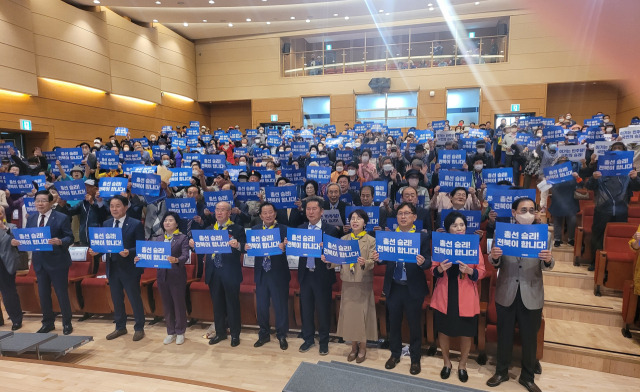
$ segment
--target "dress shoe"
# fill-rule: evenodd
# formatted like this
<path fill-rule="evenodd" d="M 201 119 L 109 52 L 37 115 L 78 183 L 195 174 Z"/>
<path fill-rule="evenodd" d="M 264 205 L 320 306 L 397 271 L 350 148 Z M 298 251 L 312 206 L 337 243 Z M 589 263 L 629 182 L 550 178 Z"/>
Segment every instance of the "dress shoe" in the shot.
<path fill-rule="evenodd" d="M 509 381 L 509 377 L 507 375 L 503 376 L 500 375 L 496 373 L 486 382 L 486 385 L 490 387 L 496 387 L 499 385 L 503 382 Z"/>
<path fill-rule="evenodd" d="M 232 337 L 231 340 L 231 344 L 230 342 L 231 347 L 236 347 L 240 344 L 240 340 L 239 337 Z"/>
<path fill-rule="evenodd" d="M 227 336 L 225 336 L 215 335 L 214 337 L 209 340 L 209 345 L 214 345 L 219 343 L 222 341 L 227 339 Z"/>
<path fill-rule="evenodd" d="M 441 379 L 447 379 L 451 376 L 450 375 L 452 368 L 450 367 L 444 366 L 441 371 L 440 375 Z"/>
<path fill-rule="evenodd" d="M 534 373 L 539 375 L 542 374 L 542 369 L 541 365 L 539 361 L 536 361 L 536 363 L 534 367 Z"/>
<path fill-rule="evenodd" d="M 185 338 L 184 334 L 181 334 L 176 336 L 176 345 L 180 345 L 184 344 Z"/>
<path fill-rule="evenodd" d="M 561 241 L 557 240 L 555 241 L 554 242 L 554 247 L 560 247 L 562 243 Z"/>
<path fill-rule="evenodd" d="M 356 363 L 359 364 L 365 361 L 366 359 L 366 352 L 365 350 L 363 355 L 359 355 L 362 354 L 359 352 L 357 357 L 356 358 Z"/>
<path fill-rule="evenodd" d="M 468 380 L 468 374 L 466 370 L 467 369 L 459 369 L 458 372 L 458 377 L 461 382 L 466 383 Z"/>
<path fill-rule="evenodd" d="M 42 325 L 42 327 L 36 332 L 39 333 L 47 333 L 51 331 L 55 330 L 55 326 L 53 325 Z"/>
<path fill-rule="evenodd" d="M 308 351 L 313 347 L 315 346 L 315 343 L 313 342 L 305 342 L 300 346 L 299 351 L 299 352 L 304 353 Z"/>
<path fill-rule="evenodd" d="M 110 333 L 106 336 L 106 340 L 112 340 L 120 336 L 127 334 L 129 332 L 125 329 L 117 329 Z"/>
<path fill-rule="evenodd" d="M 398 358 L 390 357 L 385 364 L 385 368 L 390 370 L 391 369 L 395 368 L 396 366 L 400 361 L 400 359 Z"/>
<path fill-rule="evenodd" d="M 11 328 L 12 331 L 14 331 L 18 330 L 22 328 L 22 324 L 21 322 L 19 323 L 13 323 L 12 327 Z"/>
<path fill-rule="evenodd" d="M 73 328 L 71 324 L 68 324 L 63 326 L 63 334 L 65 335 L 69 335 L 73 332 Z"/>
<path fill-rule="evenodd" d="M 588 268 L 588 271 L 595 271 L 595 264 L 590 264 Z"/>
<path fill-rule="evenodd" d="M 283 351 L 288 349 L 288 344 L 286 338 L 282 338 L 278 340 L 280 341 L 279 342 L 281 350 L 283 350 Z"/>
<path fill-rule="evenodd" d="M 419 374 L 421 371 L 421 366 L 420 362 L 414 362 L 416 363 L 411 363 L 410 370 L 410 374 L 415 375 Z"/>
<path fill-rule="evenodd" d="M 264 338 L 260 338 L 254 343 L 254 347 L 257 348 L 262 346 L 270 341 L 270 338 L 268 337 Z"/>
<path fill-rule="evenodd" d="M 133 337 L 133 341 L 139 341 L 144 338 L 145 334 L 144 331 L 140 330 L 141 331 L 135 331 Z"/>
<path fill-rule="evenodd" d="M 356 346 L 356 350 L 352 349 L 352 351 L 348 354 L 347 359 L 348 362 L 351 362 L 355 360 L 359 350 L 358 349 Z"/>
<path fill-rule="evenodd" d="M 522 385 L 530 392 L 541 392 L 540 388 L 536 385 L 534 381 L 525 381 L 520 378 L 518 381 L 521 385 Z"/>
<path fill-rule="evenodd" d="M 319 353 L 321 356 L 325 356 L 329 354 L 328 344 L 320 344 L 319 349 Z"/>
<path fill-rule="evenodd" d="M 568 240 L 567 244 L 568 242 L 568 246 L 569 245 L 573 247 L 575 244 L 575 240 Z"/>

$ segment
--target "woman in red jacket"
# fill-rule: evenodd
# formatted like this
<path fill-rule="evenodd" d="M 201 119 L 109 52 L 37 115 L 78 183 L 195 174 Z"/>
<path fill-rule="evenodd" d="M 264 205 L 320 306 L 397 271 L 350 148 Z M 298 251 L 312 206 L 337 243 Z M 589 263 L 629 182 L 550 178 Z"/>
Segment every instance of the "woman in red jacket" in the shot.
<path fill-rule="evenodd" d="M 446 260 L 440 263 L 434 262 L 431 269 L 437 279 L 430 305 L 434 310 L 434 325 L 443 356 L 444 366 L 440 374 L 442 379 L 448 379 L 452 368 L 449 355 L 450 337 L 460 337 L 461 356 L 459 364 L 458 377 L 461 382 L 466 382 L 468 378 L 466 367 L 468 356 L 473 339 L 477 335 L 478 323 L 478 315 L 480 311 L 477 283 L 484 275 L 485 271 L 483 258 L 480 251 L 479 261 L 477 265 L 470 266 L 458 261 L 454 264 L 450 261 Z M 444 229 L 450 234 L 465 234 L 467 225 L 466 217 L 459 212 L 453 211 L 447 215 L 444 221 Z"/>

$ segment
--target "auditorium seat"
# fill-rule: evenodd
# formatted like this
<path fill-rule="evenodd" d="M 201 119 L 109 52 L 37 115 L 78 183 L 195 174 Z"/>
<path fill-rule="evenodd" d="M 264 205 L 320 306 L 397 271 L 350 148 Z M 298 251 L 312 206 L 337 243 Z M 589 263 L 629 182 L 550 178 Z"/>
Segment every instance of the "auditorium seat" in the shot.
<path fill-rule="evenodd" d="M 298 271 L 296 269 L 290 271 L 291 275 L 291 279 L 289 283 L 289 299 L 288 304 L 289 323 L 290 327 L 301 328 L 302 324 L 301 324 L 299 295 L 296 294 L 300 292 L 299 291 Z"/>
<path fill-rule="evenodd" d="M 245 325 L 257 325 L 257 315 L 255 294 L 254 269 L 250 267 L 246 267 L 242 267 L 243 280 L 240 286 L 240 301 L 241 323 Z"/>
<path fill-rule="evenodd" d="M 640 225 L 640 204 L 629 204 L 628 209 L 628 218 L 627 223 L 632 223 L 636 225 Z"/>
<path fill-rule="evenodd" d="M 153 284 L 156 280 L 157 274 L 157 268 L 144 268 L 143 274 L 141 275 L 140 284 L 140 289 L 142 302 L 145 315 L 152 315 L 154 307 L 154 299 L 152 289 Z M 133 315 L 133 310 L 125 290 L 125 310 L 127 315 Z"/>
<path fill-rule="evenodd" d="M 579 265 L 582 259 L 590 262 L 593 258 L 591 246 L 591 237 L 595 204 L 592 200 L 581 205 L 581 209 L 577 216 L 577 220 L 575 232 L 574 257 L 574 265 Z"/>
<path fill-rule="evenodd" d="M 628 243 L 638 228 L 638 224 L 622 223 L 608 223 L 605 230 L 603 245 L 603 249 L 598 251 L 596 255 L 594 278 L 595 284 L 594 295 L 601 296 L 600 287 L 603 286 L 616 290 L 622 290 L 624 281 L 633 275 L 633 266 L 636 256 L 635 252 L 631 249 Z"/>
<path fill-rule="evenodd" d="M 81 289 L 81 282 L 86 278 L 90 278 L 94 277 L 93 272 L 94 259 L 87 251 L 85 260 L 79 261 L 72 261 L 68 274 L 68 294 L 72 312 L 75 313 L 79 313 L 83 311 L 83 299 Z M 52 308 L 54 312 L 61 312 L 57 297 L 54 290 L 52 290 Z"/>
<path fill-rule="evenodd" d="M 636 319 L 638 316 L 638 296 L 634 292 L 634 282 L 631 280 L 626 280 L 623 284 L 622 314 L 624 326 L 622 329 L 623 336 L 630 338 L 632 337 L 630 329 L 637 328 Z M 634 264 L 634 272 L 635 270 L 635 262 Z"/>
<path fill-rule="evenodd" d="M 381 264 L 376 264 L 374 267 L 373 287 L 376 312 L 378 322 L 379 334 L 380 338 L 387 338 L 387 329 L 386 306 L 385 297 L 383 291 L 385 272 L 386 274 L 386 266 Z"/>
<path fill-rule="evenodd" d="M 84 301 L 84 305 L 82 310 L 86 313 L 95 314 L 109 314 L 113 313 L 113 305 L 106 275 L 106 262 L 100 262 L 98 268 L 97 276 L 83 279 L 81 283 L 81 290 Z"/>
<path fill-rule="evenodd" d="M 190 317 L 198 320 L 211 322 L 214 320 L 213 311 L 213 305 L 209 291 L 209 287 L 205 282 L 205 271 L 203 271 L 202 277 L 197 281 L 193 282 L 188 286 L 189 296 L 191 303 L 191 308 Z"/>
<path fill-rule="evenodd" d="M 16 286 L 19 297 L 22 310 L 28 312 L 40 313 L 41 311 L 39 298 L 37 284 L 37 279 L 33 265 L 31 262 L 27 275 L 16 276 Z"/>

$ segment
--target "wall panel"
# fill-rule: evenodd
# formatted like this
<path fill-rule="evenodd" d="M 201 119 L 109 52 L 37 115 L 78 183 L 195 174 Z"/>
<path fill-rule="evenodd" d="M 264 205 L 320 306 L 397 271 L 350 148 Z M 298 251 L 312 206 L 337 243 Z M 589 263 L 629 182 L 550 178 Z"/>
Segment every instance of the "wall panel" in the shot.
<path fill-rule="evenodd" d="M 547 116 L 557 118 L 560 114 L 572 113 L 572 119 L 579 123 L 583 124 L 585 118 L 590 118 L 598 112 L 602 112 L 610 115 L 613 122 L 616 123 L 616 118 L 618 102 L 618 86 L 608 83 L 567 83 L 565 84 L 549 84 L 547 92 Z"/>
<path fill-rule="evenodd" d="M 37 86 L 36 65 L 32 18 L 29 1 L 6 0 L 0 2 L 0 58 L 0 88 L 34 95 L 38 93 Z"/>
<path fill-rule="evenodd" d="M 211 125 L 212 129 L 220 128 L 226 130 L 228 127 L 238 125 L 242 131 L 252 128 L 252 101 L 234 101 L 232 102 L 217 102 L 211 105 Z"/>

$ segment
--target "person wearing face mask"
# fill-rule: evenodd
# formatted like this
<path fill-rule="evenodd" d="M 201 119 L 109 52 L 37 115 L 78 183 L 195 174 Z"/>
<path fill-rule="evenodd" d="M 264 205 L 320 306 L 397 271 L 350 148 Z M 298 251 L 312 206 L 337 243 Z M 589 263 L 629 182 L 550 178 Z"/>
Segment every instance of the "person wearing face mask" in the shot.
<path fill-rule="evenodd" d="M 94 140 L 94 144 L 93 144 L 95 149 L 99 150 L 103 149 L 102 140 L 102 138 L 100 137 L 96 137 Z"/>
<path fill-rule="evenodd" d="M 380 168 L 378 181 L 385 181 L 388 185 L 389 189 L 394 190 L 398 187 L 402 180 L 401 176 L 394 166 L 392 158 L 388 157 L 384 157 L 379 160 Z"/>
<path fill-rule="evenodd" d="M 568 122 L 568 127 L 570 127 L 576 124 L 576 121 L 572 119 L 572 115 L 571 113 L 567 113 L 564 118 L 565 119 L 565 123 Z"/>
<path fill-rule="evenodd" d="M 349 183 L 358 182 L 362 183 L 363 182 L 361 178 L 359 177 L 358 172 L 358 166 L 359 165 L 354 162 L 352 162 L 347 165 L 347 174 L 349 177 Z"/>
<path fill-rule="evenodd" d="M 415 205 L 423 208 L 429 205 L 430 201 L 431 202 L 428 189 L 424 185 L 424 175 L 420 171 L 413 169 L 409 169 L 405 175 L 406 183 L 400 185 L 399 191 L 402 195 L 405 188 L 410 187 L 416 190 L 418 199 Z"/>
<path fill-rule="evenodd" d="M 498 334 L 497 353 L 497 362 L 495 374 L 485 383 L 490 387 L 496 387 L 502 383 L 509 381 L 508 369 L 511 362 L 514 330 L 517 322 L 522 348 L 522 363 L 519 383 L 530 391 L 540 391 L 534 381 L 535 369 L 538 365 L 536 360 L 537 334 L 541 321 L 544 302 L 544 291 L 542 271 L 553 269 L 555 262 L 550 249 L 551 243 L 551 236 L 549 236 L 548 249 L 541 251 L 536 258 L 528 258 L 503 255 L 502 249 L 495 246 L 491 249 L 489 261 L 496 268 L 500 270 L 497 279 L 495 295 Z M 512 213 L 517 224 L 527 225 L 535 222 L 537 215 L 535 201 L 524 197 L 514 201 L 512 205 Z"/>
<path fill-rule="evenodd" d="M 39 157 L 35 156 L 32 156 L 28 158 L 26 163 L 18 156 L 13 148 L 9 148 L 8 153 L 11 158 L 15 164 L 19 169 L 19 175 L 24 175 L 37 176 L 43 170 L 40 165 L 41 162 Z M 46 163 L 46 157 L 45 160 Z"/>
<path fill-rule="evenodd" d="M 576 216 L 580 209 L 578 200 L 575 199 L 574 194 L 577 188 L 583 181 L 574 170 L 572 180 L 552 185 L 551 191 L 551 205 L 548 210 L 553 215 L 554 235 L 554 247 L 559 247 L 562 243 L 564 228 L 564 223 L 566 222 L 568 242 L 567 242 L 572 248 L 574 245 L 574 236 L 576 221 Z M 553 166 L 563 164 L 569 161 L 566 156 L 562 156 L 557 159 Z"/>
<path fill-rule="evenodd" d="M 388 150 L 388 155 L 391 160 L 391 163 L 397 172 L 401 177 L 405 175 L 406 171 L 406 163 L 401 155 L 400 150 L 397 145 L 392 145 Z"/>
<path fill-rule="evenodd" d="M 483 157 L 479 155 L 471 156 L 470 162 L 470 166 L 474 169 L 472 169 L 472 179 L 471 186 L 477 190 L 484 190 L 486 187 L 483 180 L 482 175 L 482 170 L 485 168 L 484 164 Z"/>
<path fill-rule="evenodd" d="M 363 183 L 366 182 L 375 180 L 379 177 L 375 165 L 371 161 L 371 151 L 367 149 L 361 152 L 360 159 L 361 163 L 359 164 L 358 171 L 358 175 Z"/>
<path fill-rule="evenodd" d="M 345 166 L 345 162 L 342 160 L 338 160 L 336 161 L 335 162 L 335 170 L 331 173 L 330 182 L 337 182 L 339 177 L 347 174 Z"/>
<path fill-rule="evenodd" d="M 235 164 L 236 160 L 234 153 L 234 145 L 230 143 L 229 139 L 225 139 L 220 145 L 217 150 L 224 152 L 225 153 L 227 162 L 231 163 L 232 165 Z"/>
<path fill-rule="evenodd" d="M 482 160 L 484 167 L 489 168 L 494 168 L 495 164 L 493 156 L 487 152 L 486 147 L 487 147 L 486 143 L 482 138 L 476 142 L 476 154 L 472 154 L 467 156 L 467 164 L 470 169 L 473 165 L 475 160 L 480 159 Z"/>

